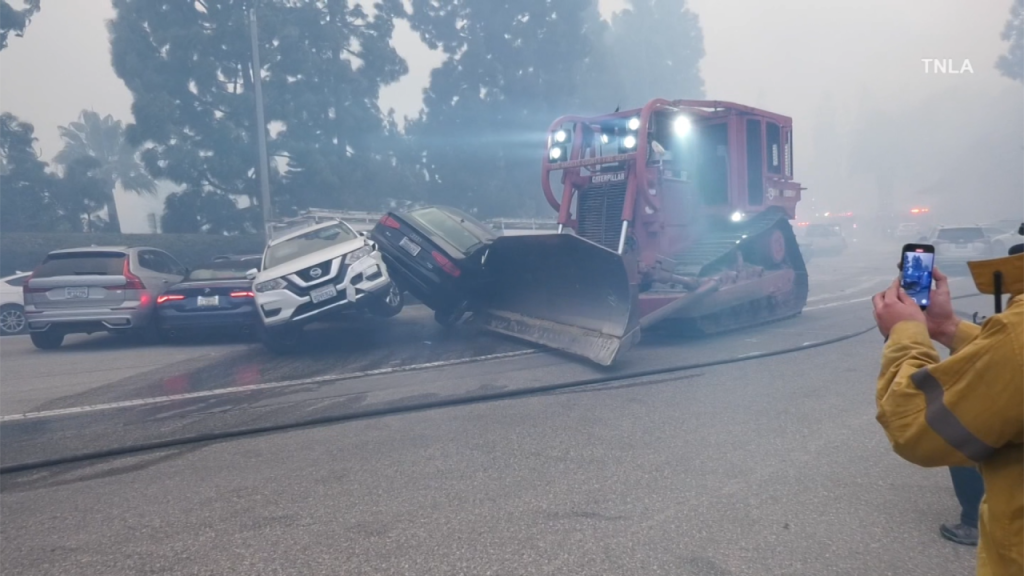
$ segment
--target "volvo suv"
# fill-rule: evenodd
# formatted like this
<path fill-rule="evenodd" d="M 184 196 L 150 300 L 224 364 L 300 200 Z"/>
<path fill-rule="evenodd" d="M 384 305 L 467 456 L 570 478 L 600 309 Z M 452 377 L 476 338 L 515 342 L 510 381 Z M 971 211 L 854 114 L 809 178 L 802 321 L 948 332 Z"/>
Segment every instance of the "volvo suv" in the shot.
<path fill-rule="evenodd" d="M 158 340 L 154 311 L 157 298 L 170 286 L 182 280 L 187 271 L 175 258 L 161 250 L 145 247 L 93 247 L 57 250 L 48 254 L 23 285 L 24 313 L 32 343 L 39 349 L 55 349 L 60 347 L 68 334 L 106 332 L 118 334 L 138 334 L 149 340 Z"/>
<path fill-rule="evenodd" d="M 256 303 L 262 320 L 264 345 L 272 352 L 285 353 L 293 351 L 298 347 L 302 330 L 308 323 L 329 318 L 336 313 L 363 310 L 380 317 L 390 317 L 399 313 L 404 305 L 402 291 L 392 281 L 375 244 L 356 232 L 345 222 L 333 220 L 298 230 L 269 242 L 265 250 L 260 271 L 250 270 L 247 276 L 252 277 Z"/>

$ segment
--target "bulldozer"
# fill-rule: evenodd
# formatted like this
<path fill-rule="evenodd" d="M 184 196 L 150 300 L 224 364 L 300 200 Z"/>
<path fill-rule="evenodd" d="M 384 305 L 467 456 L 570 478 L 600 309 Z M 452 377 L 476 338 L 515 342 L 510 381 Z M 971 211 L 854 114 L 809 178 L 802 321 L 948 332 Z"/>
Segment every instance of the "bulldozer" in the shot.
<path fill-rule="evenodd" d="M 540 184 L 548 204 L 557 214 L 557 231 L 545 234 L 498 237 L 483 256 L 481 283 L 475 295 L 470 322 L 489 330 L 563 351 L 609 367 L 639 341 L 642 332 L 657 327 L 693 329 L 705 334 L 736 330 L 799 315 L 807 303 L 808 273 L 791 225 L 803 188 L 793 177 L 792 118 L 732 102 L 654 99 L 640 108 L 595 117 L 563 116 L 548 127 Z"/>

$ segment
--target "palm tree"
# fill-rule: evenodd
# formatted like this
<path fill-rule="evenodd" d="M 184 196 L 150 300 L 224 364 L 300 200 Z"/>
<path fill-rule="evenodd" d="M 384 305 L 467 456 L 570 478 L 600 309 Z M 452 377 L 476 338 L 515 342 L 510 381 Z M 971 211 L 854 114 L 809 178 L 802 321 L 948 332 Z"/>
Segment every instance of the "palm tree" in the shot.
<path fill-rule="evenodd" d="M 120 233 L 120 223 L 115 198 L 115 191 L 118 184 L 125 190 L 138 194 L 155 194 L 157 190 L 156 182 L 146 173 L 137 156 L 137 150 L 126 143 L 123 123 L 109 115 L 102 117 L 94 111 L 82 110 L 79 120 L 58 128 L 64 144 L 63 149 L 55 156 L 54 161 L 66 168 L 82 156 L 91 156 L 100 162 L 95 174 L 108 184 L 109 192 L 106 204 L 110 226 Z"/>

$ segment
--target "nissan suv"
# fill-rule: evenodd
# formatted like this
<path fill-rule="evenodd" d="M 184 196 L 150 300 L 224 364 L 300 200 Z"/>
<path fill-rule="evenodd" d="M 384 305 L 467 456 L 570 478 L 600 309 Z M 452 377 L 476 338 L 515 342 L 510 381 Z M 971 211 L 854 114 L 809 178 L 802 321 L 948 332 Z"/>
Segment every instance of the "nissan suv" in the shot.
<path fill-rule="evenodd" d="M 334 220 L 307 227 L 270 241 L 265 250 L 260 271 L 250 270 L 247 276 L 252 277 L 256 303 L 263 323 L 263 342 L 269 350 L 276 353 L 287 353 L 297 348 L 304 325 L 315 321 L 324 320 L 339 312 L 363 310 L 380 317 L 390 317 L 399 313 L 404 305 L 402 291 L 392 281 L 376 245 L 342 221 Z"/>
<path fill-rule="evenodd" d="M 93 247 L 56 250 L 48 254 L 23 285 L 24 313 L 32 343 L 39 349 L 58 349 L 67 334 L 106 332 L 123 335 L 137 334 L 152 342 L 158 339 L 154 314 L 156 299 L 170 286 L 181 281 L 187 271 L 175 258 L 161 250 L 145 247 Z"/>

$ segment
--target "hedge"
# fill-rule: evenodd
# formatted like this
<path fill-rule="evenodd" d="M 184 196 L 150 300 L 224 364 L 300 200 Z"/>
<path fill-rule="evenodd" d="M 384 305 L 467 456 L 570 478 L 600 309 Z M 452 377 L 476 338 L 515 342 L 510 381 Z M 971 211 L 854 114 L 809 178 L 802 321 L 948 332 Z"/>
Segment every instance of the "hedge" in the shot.
<path fill-rule="evenodd" d="M 191 234 L 120 234 L 98 233 L 94 234 L 0 233 L 0 275 L 5 276 L 21 271 L 33 270 L 51 250 L 95 245 L 100 246 L 147 246 L 164 250 L 171 254 L 188 268 L 207 262 L 215 256 L 223 254 L 261 254 L 265 245 L 263 235 L 240 235 L 234 236 Z"/>

